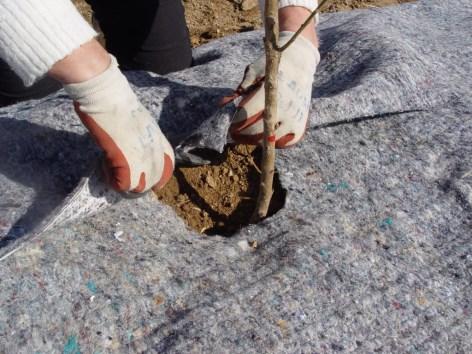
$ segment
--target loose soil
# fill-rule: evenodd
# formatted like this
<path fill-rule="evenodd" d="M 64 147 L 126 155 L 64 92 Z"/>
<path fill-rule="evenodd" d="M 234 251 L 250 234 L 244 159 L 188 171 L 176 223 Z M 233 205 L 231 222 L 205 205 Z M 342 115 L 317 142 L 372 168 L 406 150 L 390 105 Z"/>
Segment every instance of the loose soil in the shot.
<path fill-rule="evenodd" d="M 162 190 L 154 191 L 157 198 L 172 207 L 178 215 L 184 219 L 189 227 L 200 233 L 210 235 L 219 234 L 228 236 L 248 224 L 254 209 L 257 196 L 260 173 L 259 169 L 261 152 L 253 147 L 240 145 L 228 147 L 218 163 L 212 165 L 195 167 L 180 167 L 176 168 L 173 178 Z M 256 1 L 236 0 L 183 0 L 192 44 L 196 46 L 230 34 L 253 30 L 262 26 L 258 6 L 249 9 L 241 3 L 256 3 Z M 359 8 L 385 6 L 407 2 L 412 0 L 333 0 L 326 5 L 323 11 L 329 12 Z M 285 193 L 276 175 L 274 186 L 274 195 L 270 210 L 270 216 L 284 206 Z M 90 7 L 82 0 L 72 0 L 88 21 L 93 22 Z"/>
<path fill-rule="evenodd" d="M 173 207 L 177 214 L 183 218 L 191 228 L 201 233 L 212 235 L 216 234 L 229 236 L 244 226 L 248 224 L 254 209 L 259 188 L 261 149 L 245 145 L 227 146 L 220 162 L 211 165 L 195 167 L 180 167 L 176 168 L 173 178 L 163 189 L 154 191 L 159 200 Z M 285 199 L 285 193 L 276 174 L 274 186 L 274 193 L 270 208 L 269 215 L 273 214 L 283 207 Z"/>

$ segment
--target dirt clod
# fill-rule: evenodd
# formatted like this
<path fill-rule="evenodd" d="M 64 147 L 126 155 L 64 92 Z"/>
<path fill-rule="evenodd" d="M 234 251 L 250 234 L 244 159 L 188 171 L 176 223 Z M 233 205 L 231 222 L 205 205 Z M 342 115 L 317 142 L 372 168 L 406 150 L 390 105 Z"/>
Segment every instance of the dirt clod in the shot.
<path fill-rule="evenodd" d="M 185 220 L 188 226 L 200 233 L 211 235 L 217 234 L 229 236 L 248 224 L 254 210 L 258 192 L 260 175 L 256 167 L 260 163 L 261 151 L 252 146 L 239 145 L 228 147 L 219 163 L 211 165 L 194 167 L 183 167 L 177 168 L 172 179 L 163 189 L 154 191 L 159 200 L 171 206 L 179 216 Z M 270 216 L 282 208 L 285 200 L 285 193 L 276 175 L 274 186 L 274 194 L 270 210 Z"/>

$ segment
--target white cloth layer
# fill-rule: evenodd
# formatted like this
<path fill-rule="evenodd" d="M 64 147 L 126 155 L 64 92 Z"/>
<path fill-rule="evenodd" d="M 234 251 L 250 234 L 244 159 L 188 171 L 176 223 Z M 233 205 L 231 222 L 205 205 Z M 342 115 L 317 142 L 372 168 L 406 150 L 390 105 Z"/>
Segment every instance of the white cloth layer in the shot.
<path fill-rule="evenodd" d="M 93 38 L 97 34 L 78 12 L 69 0 L 0 0 L 0 57 L 7 62 L 22 79 L 26 85 L 30 85 L 49 71 L 53 64 L 62 59 L 81 45 Z"/>

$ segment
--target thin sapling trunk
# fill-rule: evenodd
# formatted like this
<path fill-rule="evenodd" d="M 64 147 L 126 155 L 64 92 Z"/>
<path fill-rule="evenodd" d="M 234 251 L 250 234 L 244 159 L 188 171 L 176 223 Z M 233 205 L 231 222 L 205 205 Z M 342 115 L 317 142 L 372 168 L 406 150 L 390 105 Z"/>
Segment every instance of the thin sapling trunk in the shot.
<path fill-rule="evenodd" d="M 273 192 L 273 181 L 275 169 L 275 128 L 277 121 L 277 81 L 278 71 L 281 53 L 277 50 L 277 46 L 279 35 L 278 8 L 278 0 L 266 0 L 265 5 L 265 37 L 264 41 L 266 57 L 265 88 L 264 136 L 263 141 L 263 154 L 261 168 L 262 172 L 261 176 L 260 187 L 256 208 L 252 220 L 257 221 L 266 217 L 269 207 Z"/>
<path fill-rule="evenodd" d="M 277 122 L 278 83 L 277 80 L 280 58 L 283 51 L 290 46 L 293 42 L 310 23 L 319 10 L 328 0 L 322 0 L 319 5 L 309 16 L 299 29 L 287 43 L 281 47 L 278 46 L 279 32 L 278 9 L 278 0 L 266 0 L 265 5 L 265 36 L 264 41 L 266 57 L 265 88 L 264 134 L 263 141 L 263 154 L 261 166 L 261 177 L 259 193 L 255 211 L 252 218 L 254 223 L 260 220 L 267 216 L 268 211 L 273 192 L 273 181 L 275 169 L 275 129 Z"/>

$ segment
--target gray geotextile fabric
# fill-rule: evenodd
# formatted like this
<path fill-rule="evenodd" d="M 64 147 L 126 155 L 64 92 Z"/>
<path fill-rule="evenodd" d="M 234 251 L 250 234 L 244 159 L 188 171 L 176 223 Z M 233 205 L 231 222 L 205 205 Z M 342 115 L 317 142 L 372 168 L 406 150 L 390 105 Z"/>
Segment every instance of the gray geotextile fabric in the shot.
<path fill-rule="evenodd" d="M 279 153 L 277 164 L 287 196 L 285 208 L 271 218 L 246 228 L 233 237 L 202 237 L 188 230 L 171 209 L 150 197 L 121 201 L 98 214 L 49 231 L 0 263 L 0 353 L 323 353 L 346 352 L 369 353 L 472 353 L 472 157 L 472 79 L 472 3 L 468 0 L 426 0 L 389 8 L 362 10 L 323 16 L 319 27 L 322 60 L 317 73 L 309 129 L 303 143 Z M 70 100 L 62 93 L 47 98 L 0 109 L 0 236 L 16 231 L 21 238 L 21 220 L 40 218 L 62 201 L 94 162 L 98 153 L 73 113 Z M 245 65 L 261 53 L 261 32 L 252 32 L 222 39 L 196 49 L 197 67 L 163 77 L 138 72 L 129 75 L 145 105 L 157 116 L 164 132 L 176 141 L 195 129 L 214 112 L 217 99 L 237 85 Z M 247 242 L 256 240 L 259 247 L 253 249 Z"/>

